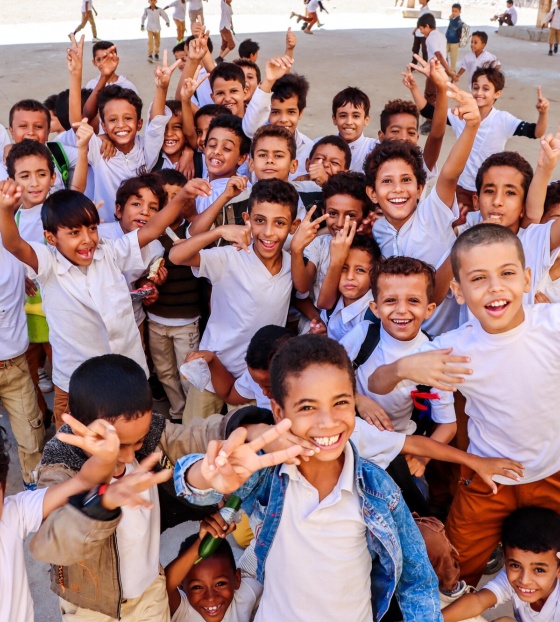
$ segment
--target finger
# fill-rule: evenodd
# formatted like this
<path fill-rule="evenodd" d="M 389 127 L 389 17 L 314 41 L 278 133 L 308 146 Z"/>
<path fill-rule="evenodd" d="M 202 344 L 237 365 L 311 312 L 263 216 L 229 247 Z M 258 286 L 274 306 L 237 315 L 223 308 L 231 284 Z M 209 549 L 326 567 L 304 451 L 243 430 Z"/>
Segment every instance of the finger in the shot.
<path fill-rule="evenodd" d="M 542 90 L 540 85 L 538 86 L 537 87 L 537 95 L 539 100 L 543 99 L 542 98 Z"/>
<path fill-rule="evenodd" d="M 286 440 L 293 444 L 301 446 L 305 450 L 312 450 L 312 455 L 319 452 L 320 450 L 318 447 L 309 441 L 289 432 L 286 436 Z"/>
<path fill-rule="evenodd" d="M 413 56 L 422 67 L 426 67 L 428 64 L 420 55 L 416 54 L 413 55 Z"/>
<path fill-rule="evenodd" d="M 482 473 L 483 474 L 479 474 L 484 483 L 491 489 L 493 494 L 497 494 L 497 486 L 496 484 L 489 475 Z"/>
<path fill-rule="evenodd" d="M 291 421 L 288 419 L 283 419 L 277 424 L 266 431 L 261 435 L 249 443 L 248 444 L 251 449 L 256 452 L 261 450 L 267 445 L 278 439 L 281 435 L 290 430 L 291 426 Z M 233 434 L 229 437 L 233 436 Z"/>
<path fill-rule="evenodd" d="M 140 472 L 147 472 L 151 471 L 154 466 L 161 460 L 162 452 L 153 452 L 148 456 L 141 461 L 135 471 Z"/>
<path fill-rule="evenodd" d="M 69 425 L 74 433 L 75 434 L 81 436 L 85 436 L 89 434 L 89 428 L 76 419 L 69 413 L 64 413 L 62 416 L 63 421 Z"/>
<path fill-rule="evenodd" d="M 322 223 L 328 218 L 328 214 L 324 214 L 317 218 L 313 221 L 313 225 L 319 226 Z M 310 220 L 314 212 L 313 205 L 312 207 L 308 212 L 309 218 Z"/>
<path fill-rule="evenodd" d="M 71 43 L 73 48 L 77 47 L 75 35 L 72 33 L 71 35 L 70 33 L 70 37 Z"/>
<path fill-rule="evenodd" d="M 182 61 L 179 59 L 178 59 L 168 68 L 170 73 L 172 73 L 179 65 Z M 208 77 L 208 73 L 205 77 L 205 78 Z"/>
<path fill-rule="evenodd" d="M 300 455 L 302 451 L 302 447 L 298 445 L 295 445 L 286 449 L 276 451 L 271 453 L 258 455 L 257 459 L 258 461 L 259 469 L 274 466 L 295 458 Z"/>

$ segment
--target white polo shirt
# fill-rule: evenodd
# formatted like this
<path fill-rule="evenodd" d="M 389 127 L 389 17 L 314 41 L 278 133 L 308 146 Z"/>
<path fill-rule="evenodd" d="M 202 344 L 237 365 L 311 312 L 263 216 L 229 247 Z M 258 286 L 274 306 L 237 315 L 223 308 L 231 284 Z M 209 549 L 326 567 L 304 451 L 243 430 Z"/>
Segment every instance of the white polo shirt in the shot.
<path fill-rule="evenodd" d="M 468 84 L 470 89 L 473 74 L 475 70 L 484 65 L 488 64 L 493 67 L 500 64 L 496 56 L 485 50 L 484 49 L 478 57 L 477 57 L 474 52 L 468 52 L 463 59 L 460 65 L 459 69 L 464 69 L 468 75 Z"/>
<path fill-rule="evenodd" d="M 447 54 L 447 40 L 445 35 L 436 29 L 431 31 L 429 35 L 426 38 L 426 44 L 428 59 L 428 61 L 435 57 L 436 52 L 440 52 L 443 58 L 445 59 Z"/>
<path fill-rule="evenodd" d="M 137 94 L 139 95 L 139 92 L 135 85 L 123 75 L 119 75 L 116 81 L 108 84 L 105 86 L 112 86 L 116 85 L 125 88 L 133 90 Z M 91 79 L 87 83 L 85 87 L 87 89 L 95 89 L 95 88 L 99 82 L 101 75 Z"/>
<path fill-rule="evenodd" d="M 363 134 L 358 139 L 348 144 L 352 155 L 350 170 L 355 172 L 364 173 L 364 161 L 367 156 L 379 143 L 378 139 L 367 137 Z"/>
<path fill-rule="evenodd" d="M 257 407 L 268 409 L 271 409 L 270 399 L 265 396 L 260 386 L 252 378 L 248 370 L 247 370 L 234 382 L 234 387 L 237 393 L 248 400 L 255 400 Z"/>
<path fill-rule="evenodd" d="M 329 319 L 325 310 L 321 311 L 321 318 L 327 326 L 327 335 L 338 342 L 359 323 L 363 321 L 365 315 L 373 298 L 371 291 L 368 291 L 364 296 L 347 306 L 344 306 L 343 297 L 340 296 Z"/>
<path fill-rule="evenodd" d="M 8 360 L 24 354 L 29 346 L 26 316 L 24 311 L 25 295 L 25 266 L 3 247 L 0 234 L 0 360 Z M 2 606 L 0 601 L 0 612 Z"/>
<path fill-rule="evenodd" d="M 44 239 L 44 230 L 41 217 L 42 204 L 26 209 L 20 207 L 16 213 L 15 219 L 21 238 L 26 241 L 33 241 L 43 243 Z"/>

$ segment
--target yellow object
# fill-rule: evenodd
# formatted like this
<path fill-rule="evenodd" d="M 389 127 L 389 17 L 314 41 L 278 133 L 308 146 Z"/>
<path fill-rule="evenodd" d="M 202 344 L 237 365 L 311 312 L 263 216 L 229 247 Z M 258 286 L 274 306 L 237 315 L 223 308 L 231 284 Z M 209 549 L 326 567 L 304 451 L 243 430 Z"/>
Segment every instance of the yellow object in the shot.
<path fill-rule="evenodd" d="M 243 548 L 247 548 L 251 541 L 254 535 L 252 531 L 249 523 L 249 519 L 248 515 L 244 512 L 242 512 L 242 517 L 235 530 L 232 535 L 239 546 Z"/>

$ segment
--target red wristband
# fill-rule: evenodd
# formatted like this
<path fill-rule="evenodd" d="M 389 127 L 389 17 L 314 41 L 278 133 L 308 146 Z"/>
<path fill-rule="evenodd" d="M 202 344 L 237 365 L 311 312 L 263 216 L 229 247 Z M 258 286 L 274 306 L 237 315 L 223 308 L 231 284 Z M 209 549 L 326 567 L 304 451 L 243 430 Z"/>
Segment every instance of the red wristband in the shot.
<path fill-rule="evenodd" d="M 106 483 L 102 484 L 101 484 L 98 489 L 98 496 L 102 496 L 106 491 L 108 487 L 108 484 Z"/>

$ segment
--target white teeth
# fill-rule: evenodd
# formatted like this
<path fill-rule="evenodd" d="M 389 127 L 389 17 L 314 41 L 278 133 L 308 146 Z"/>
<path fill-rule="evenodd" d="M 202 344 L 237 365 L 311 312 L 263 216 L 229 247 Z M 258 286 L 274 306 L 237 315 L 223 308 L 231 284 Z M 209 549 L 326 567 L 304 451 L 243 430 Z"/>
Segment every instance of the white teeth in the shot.
<path fill-rule="evenodd" d="M 393 319 L 392 322 L 397 324 L 404 325 L 405 325 L 411 322 L 413 320 L 399 319 Z"/>
<path fill-rule="evenodd" d="M 405 198 L 393 198 L 395 199 L 390 199 L 390 202 L 394 204 L 402 204 L 407 202 L 407 199 Z"/>
<path fill-rule="evenodd" d="M 507 302 L 506 300 L 497 300 L 499 301 L 494 301 L 492 302 L 487 304 L 486 306 L 495 308 L 504 306 L 508 303 Z"/>
<path fill-rule="evenodd" d="M 203 607 L 204 610 L 209 613 L 216 613 L 221 607 L 221 605 L 217 606 L 209 607 Z"/>
<path fill-rule="evenodd" d="M 338 434 L 338 435 L 330 437 L 317 437 L 313 439 L 316 444 L 322 446 L 330 446 L 337 443 L 340 438 L 341 434 Z"/>

